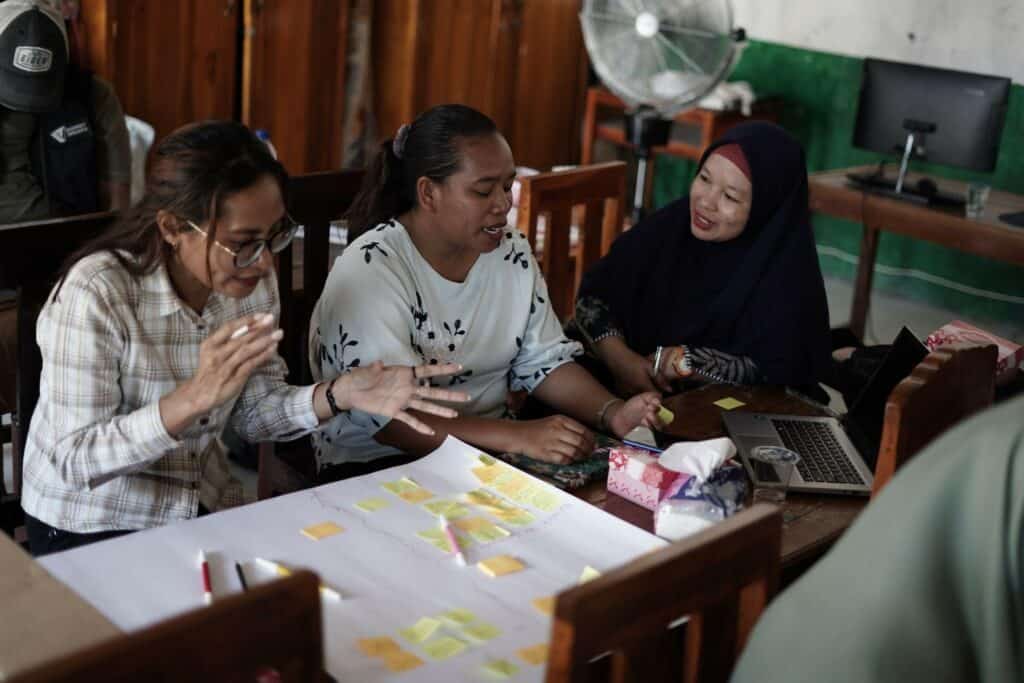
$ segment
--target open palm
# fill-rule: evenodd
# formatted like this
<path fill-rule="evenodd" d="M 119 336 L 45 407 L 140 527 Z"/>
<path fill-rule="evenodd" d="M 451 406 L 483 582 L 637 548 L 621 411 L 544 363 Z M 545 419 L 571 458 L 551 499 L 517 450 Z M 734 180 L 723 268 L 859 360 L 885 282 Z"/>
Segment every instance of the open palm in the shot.
<path fill-rule="evenodd" d="M 432 377 L 454 374 L 460 370 L 460 366 L 453 364 L 423 365 L 414 367 L 406 366 L 387 366 L 378 361 L 367 366 L 351 370 L 348 374 L 348 404 L 362 411 L 400 420 L 423 433 L 432 433 L 431 429 L 406 411 L 410 409 L 448 418 L 454 417 L 458 414 L 450 408 L 437 405 L 431 401 L 465 402 L 468 398 L 464 393 L 434 388 L 420 383 Z"/>

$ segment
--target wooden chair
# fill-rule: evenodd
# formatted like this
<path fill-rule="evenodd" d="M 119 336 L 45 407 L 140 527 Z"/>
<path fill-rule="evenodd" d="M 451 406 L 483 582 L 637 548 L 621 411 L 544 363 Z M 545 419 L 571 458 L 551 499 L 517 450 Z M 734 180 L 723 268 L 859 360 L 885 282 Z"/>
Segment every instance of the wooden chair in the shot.
<path fill-rule="evenodd" d="M 875 471 L 872 497 L 876 496 L 895 474 L 896 470 L 943 432 L 968 416 L 990 405 L 993 401 L 997 350 L 995 346 L 956 349 L 939 349 L 931 353 L 892 391 L 886 404 L 882 435 Z"/>
<path fill-rule="evenodd" d="M 557 595 L 549 654 L 546 683 L 571 683 L 597 681 L 657 683 L 661 681 L 715 682 L 726 681 L 746 640 L 762 610 L 775 593 L 778 577 L 782 524 L 780 509 L 760 503 L 703 532 Z M 684 629 L 678 624 L 683 616 L 690 616 Z"/>
<path fill-rule="evenodd" d="M 301 259 L 302 289 L 297 291 L 294 286 L 293 269 L 295 262 L 294 245 L 278 255 L 279 284 L 281 307 L 281 327 L 284 333 L 279 349 L 289 368 L 289 382 L 296 384 L 310 384 L 312 380 L 308 359 L 308 333 L 312 311 L 323 290 L 330 268 L 330 224 L 348 210 L 359 191 L 364 177 L 364 170 L 343 170 L 313 173 L 291 177 L 288 188 L 288 203 L 290 216 L 304 227 Z M 312 486 L 315 475 L 315 464 L 306 438 L 290 444 L 260 444 L 257 487 L 258 498 L 262 499 Z"/>
<path fill-rule="evenodd" d="M 252 590 L 215 601 L 211 606 L 194 610 L 134 633 L 123 635 L 71 654 L 10 679 L 12 683 L 68 683 L 82 681 L 104 681 L 108 683 L 135 681 L 206 681 L 227 682 L 258 681 L 272 669 L 283 682 L 322 681 L 323 653 L 318 576 L 308 571 L 300 571 L 291 576 L 256 586 Z"/>
<path fill-rule="evenodd" d="M 42 358 L 35 338 L 36 320 L 65 260 L 86 241 L 98 234 L 117 218 L 117 212 L 102 212 L 70 217 L 20 223 L 0 226 L 0 271 L 4 276 L 4 285 L 17 290 L 16 405 L 10 431 L 12 450 L 12 470 L 13 490 L 7 491 L 3 481 L 3 467 L 0 463 L 0 503 L 4 508 L 5 531 L 13 535 L 20 522 L 20 498 L 24 445 L 33 412 L 39 397 L 39 380 L 42 368 Z"/>
<path fill-rule="evenodd" d="M 517 220 L 517 226 L 537 252 L 537 227 L 539 216 L 545 216 L 544 242 L 539 259 L 554 310 L 563 321 L 571 317 L 576 289 L 583 273 L 606 253 L 615 239 L 622 232 L 626 182 L 626 163 L 617 161 L 586 166 L 566 171 L 543 173 L 522 178 Z M 575 207 L 584 207 L 579 225 L 580 244 L 570 255 L 570 235 Z"/>

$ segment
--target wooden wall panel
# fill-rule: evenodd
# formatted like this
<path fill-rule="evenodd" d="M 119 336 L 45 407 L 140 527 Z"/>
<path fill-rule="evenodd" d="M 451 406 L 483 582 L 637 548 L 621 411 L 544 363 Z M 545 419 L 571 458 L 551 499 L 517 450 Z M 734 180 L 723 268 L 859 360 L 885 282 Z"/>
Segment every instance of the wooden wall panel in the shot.
<path fill-rule="evenodd" d="M 244 65 L 242 92 L 242 121 L 254 129 L 266 128 L 282 162 L 291 174 L 340 168 L 342 155 L 341 144 L 344 104 L 345 66 L 348 44 L 349 0 L 247 0 L 245 18 Z"/>
<path fill-rule="evenodd" d="M 102 75 L 105 69 L 111 76 L 125 112 L 153 124 L 157 141 L 184 123 L 210 118 L 231 119 L 235 117 L 238 7 L 234 0 L 180 0 L 173 2 L 142 2 L 134 0 L 118 0 L 116 10 L 116 22 L 109 34 L 113 41 L 113 64 L 98 69 Z M 100 48 L 90 46 L 90 55 L 97 54 Z"/>
<path fill-rule="evenodd" d="M 517 163 L 545 170 L 556 164 L 576 163 L 579 158 L 582 119 L 585 103 L 587 61 L 578 15 L 581 9 L 581 0 L 523 0 L 515 90 L 513 123 L 509 135 Z"/>

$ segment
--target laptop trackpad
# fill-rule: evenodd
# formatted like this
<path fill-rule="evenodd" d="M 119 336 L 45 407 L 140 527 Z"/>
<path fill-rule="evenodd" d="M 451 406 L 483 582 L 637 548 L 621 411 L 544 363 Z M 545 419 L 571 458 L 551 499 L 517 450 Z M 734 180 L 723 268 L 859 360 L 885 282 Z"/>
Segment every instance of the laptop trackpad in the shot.
<path fill-rule="evenodd" d="M 772 443 L 779 443 L 778 434 L 770 418 L 763 414 L 739 413 L 734 415 L 730 415 L 728 420 L 729 426 L 729 431 L 737 437 L 746 437 L 768 439 Z"/>

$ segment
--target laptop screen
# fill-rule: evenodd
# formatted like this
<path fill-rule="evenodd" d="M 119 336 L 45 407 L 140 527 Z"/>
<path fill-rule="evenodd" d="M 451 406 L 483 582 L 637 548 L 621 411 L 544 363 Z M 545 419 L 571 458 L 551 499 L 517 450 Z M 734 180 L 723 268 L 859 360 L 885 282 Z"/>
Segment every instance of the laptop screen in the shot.
<path fill-rule="evenodd" d="M 885 407 L 889 396 L 898 383 L 910 374 L 913 370 L 928 354 L 927 348 L 907 327 L 903 327 L 885 357 L 848 410 L 846 419 L 848 431 L 869 468 L 874 471 L 883 427 Z"/>

